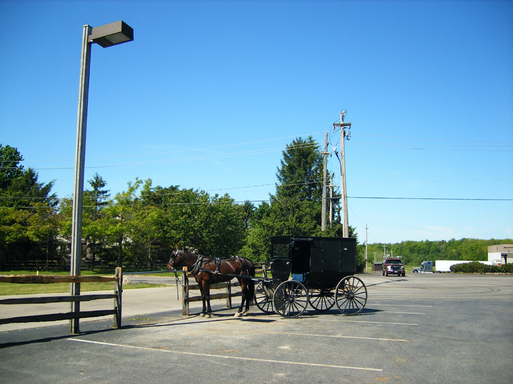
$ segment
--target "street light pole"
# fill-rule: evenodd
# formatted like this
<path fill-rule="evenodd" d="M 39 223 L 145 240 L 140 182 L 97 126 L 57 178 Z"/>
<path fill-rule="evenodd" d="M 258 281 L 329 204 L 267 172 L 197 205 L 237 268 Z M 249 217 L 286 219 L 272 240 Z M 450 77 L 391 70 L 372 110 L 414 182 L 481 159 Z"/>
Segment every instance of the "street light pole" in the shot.
<path fill-rule="evenodd" d="M 81 245 L 83 193 L 85 154 L 88 93 L 90 73 L 91 45 L 88 41 L 92 28 L 88 25 L 84 25 L 83 30 L 81 60 L 79 91 L 78 107 L 76 149 L 75 158 L 74 185 L 72 216 L 71 251 L 70 272 L 71 276 L 79 276 L 81 273 Z M 79 318 L 70 319 L 70 333 L 79 333 Z M 71 283 L 70 292 L 72 296 L 80 296 L 80 283 Z M 71 312 L 77 314 L 80 312 L 80 302 L 76 301 L 71 303 Z"/>
<path fill-rule="evenodd" d="M 81 272 L 82 228 L 82 214 L 86 136 L 87 114 L 89 81 L 90 73 L 91 45 L 96 42 L 103 47 L 110 46 L 133 40 L 133 29 L 122 21 L 117 22 L 94 28 L 88 25 L 83 26 L 81 61 L 79 91 L 75 161 L 74 186 L 72 214 L 71 249 L 70 272 L 71 276 L 80 276 Z M 80 302 L 75 300 L 71 304 L 71 311 L 76 317 L 70 320 L 70 333 L 79 334 L 79 324 Z M 80 283 L 71 283 L 70 294 L 75 297 L 80 295 Z"/>

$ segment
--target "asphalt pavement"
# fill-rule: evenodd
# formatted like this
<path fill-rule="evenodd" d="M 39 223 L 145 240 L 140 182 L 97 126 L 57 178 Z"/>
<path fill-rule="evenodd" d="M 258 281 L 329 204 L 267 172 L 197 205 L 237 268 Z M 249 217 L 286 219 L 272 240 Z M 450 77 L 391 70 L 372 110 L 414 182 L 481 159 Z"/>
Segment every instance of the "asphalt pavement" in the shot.
<path fill-rule="evenodd" d="M 206 383 L 215 380 L 225 383 L 374 383 L 378 382 L 405 383 L 513 383 L 511 360 L 513 353 L 513 276 L 433 274 L 383 277 L 377 274 L 358 275 L 366 284 L 368 292 L 367 304 L 361 314 L 352 317 L 341 315 L 336 308 L 322 313 L 309 308 L 299 319 L 287 319 L 275 314 L 263 314 L 254 305 L 246 318 L 233 318 L 236 309 L 226 309 L 224 301 L 218 301 L 213 305 L 214 313 L 212 318 L 199 317 L 200 303 L 191 303 L 191 316 L 183 317 L 175 286 L 124 291 L 123 328 L 113 331 L 111 320 L 106 319 L 81 323 L 81 335 L 69 335 L 67 325 L 57 324 L 22 329 L 0 330 L 0 383 L 134 383 L 139 381 L 158 383 Z"/>

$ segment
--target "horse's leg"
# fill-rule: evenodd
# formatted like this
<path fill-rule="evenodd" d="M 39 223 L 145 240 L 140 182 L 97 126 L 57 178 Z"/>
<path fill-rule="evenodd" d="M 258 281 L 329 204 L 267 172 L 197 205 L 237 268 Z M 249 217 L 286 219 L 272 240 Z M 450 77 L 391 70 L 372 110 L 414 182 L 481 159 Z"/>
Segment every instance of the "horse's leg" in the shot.
<path fill-rule="evenodd" d="M 199 287 L 202 300 L 202 309 L 201 316 L 204 317 L 206 312 L 206 306 L 205 295 L 203 286 L 202 282 L 199 282 Z"/>
<path fill-rule="evenodd" d="M 206 315 L 207 313 L 208 318 L 211 318 L 211 314 L 210 297 L 210 287 L 208 282 L 204 282 L 204 288 L 206 305 L 207 305 L 207 310 Z"/>
<path fill-rule="evenodd" d="M 242 315 L 245 316 L 249 311 L 249 304 L 250 306 L 249 296 L 248 283 L 247 280 L 244 284 L 244 296 L 246 308 Z M 242 307 L 242 302 L 241 305 Z M 242 311 L 242 308 L 241 309 Z"/>
<path fill-rule="evenodd" d="M 234 316 L 235 317 L 240 317 L 242 314 L 242 309 L 245 301 L 245 297 L 244 292 L 242 292 L 242 296 L 241 303 L 237 311 Z"/>
<path fill-rule="evenodd" d="M 246 308 L 243 314 L 242 313 L 243 316 L 248 314 L 250 307 L 251 304 L 253 300 L 254 294 L 254 283 L 252 280 L 244 282 L 243 295 L 246 304 Z M 241 304 L 241 311 L 242 309 L 242 302 Z"/>
<path fill-rule="evenodd" d="M 243 316 L 248 314 L 251 302 L 250 285 L 253 282 L 249 281 L 245 281 L 244 284 L 244 297 L 246 306 Z"/>
<path fill-rule="evenodd" d="M 241 287 L 242 295 L 241 303 L 234 317 L 239 317 L 244 315 L 248 313 L 249 307 L 249 303 L 247 299 L 247 292 L 246 283 L 243 279 L 239 279 L 239 283 Z M 248 309 L 246 312 L 242 313 L 245 302 Z"/>

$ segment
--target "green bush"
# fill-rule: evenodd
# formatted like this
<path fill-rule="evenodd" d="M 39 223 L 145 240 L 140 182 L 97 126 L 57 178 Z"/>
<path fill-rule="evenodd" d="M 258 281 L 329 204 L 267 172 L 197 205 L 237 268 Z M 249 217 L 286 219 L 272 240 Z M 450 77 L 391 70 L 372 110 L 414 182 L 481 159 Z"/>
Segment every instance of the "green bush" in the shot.
<path fill-rule="evenodd" d="M 504 264 L 500 266 L 494 265 L 486 265 L 481 263 L 477 261 L 474 261 L 470 263 L 456 264 L 450 267 L 451 272 L 474 273 L 513 273 L 513 264 Z"/>

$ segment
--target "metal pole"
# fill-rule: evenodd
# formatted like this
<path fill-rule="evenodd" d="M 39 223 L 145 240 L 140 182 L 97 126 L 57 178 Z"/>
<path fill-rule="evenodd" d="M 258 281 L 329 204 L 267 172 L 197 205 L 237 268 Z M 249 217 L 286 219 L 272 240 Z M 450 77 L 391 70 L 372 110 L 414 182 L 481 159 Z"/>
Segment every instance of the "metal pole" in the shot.
<path fill-rule="evenodd" d="M 83 30 L 81 60 L 79 91 L 78 107 L 76 149 L 75 161 L 74 185 L 72 219 L 71 252 L 70 275 L 78 277 L 81 273 L 81 251 L 82 221 L 82 211 L 84 176 L 87 112 L 91 49 L 91 43 L 87 42 L 93 28 L 88 25 L 84 25 Z M 79 326 L 79 317 L 70 320 L 70 332 L 76 334 L 80 333 Z M 71 283 L 70 292 L 72 296 L 80 296 L 80 283 Z M 77 314 L 80 312 L 80 302 L 71 302 L 71 312 Z"/>
<path fill-rule="evenodd" d="M 324 232 L 326 229 L 326 201 L 327 189 L 326 191 L 327 183 L 327 166 L 328 146 L 328 134 L 326 131 L 324 141 L 324 150 L 323 154 L 324 158 L 323 169 L 323 176 L 322 197 L 322 201 L 321 230 Z"/>

